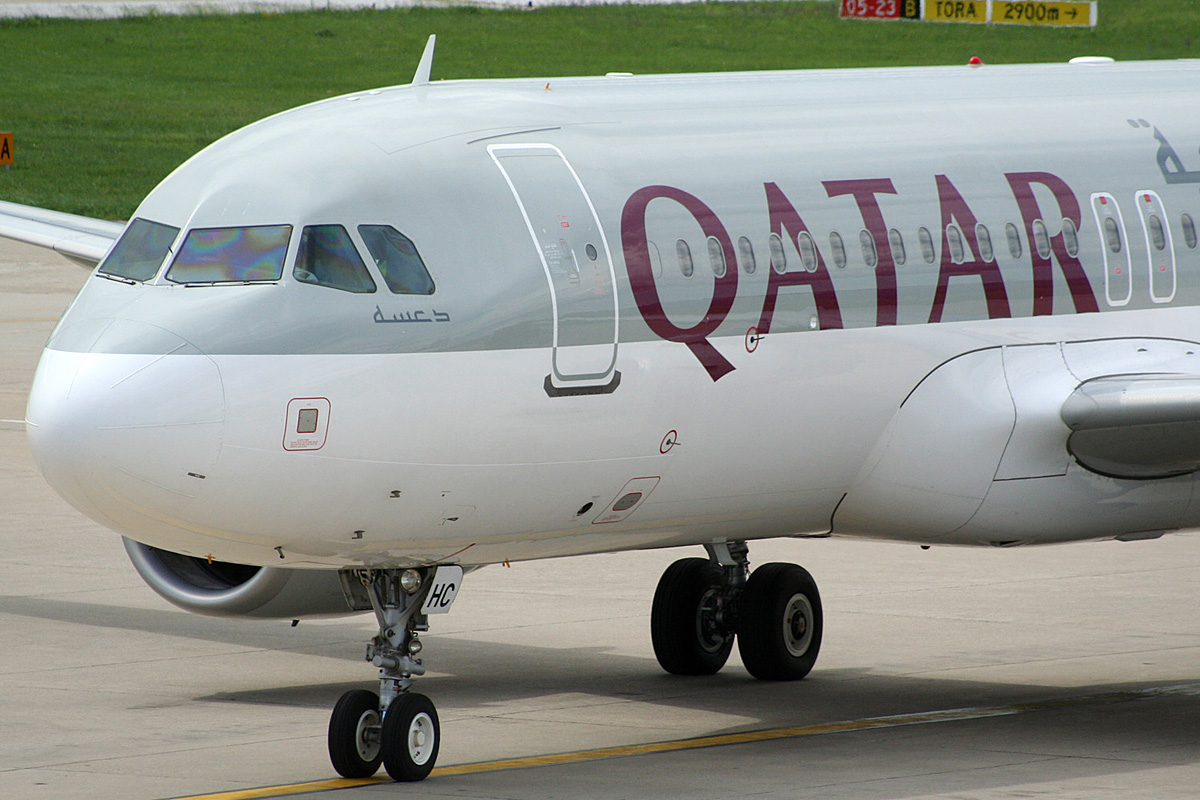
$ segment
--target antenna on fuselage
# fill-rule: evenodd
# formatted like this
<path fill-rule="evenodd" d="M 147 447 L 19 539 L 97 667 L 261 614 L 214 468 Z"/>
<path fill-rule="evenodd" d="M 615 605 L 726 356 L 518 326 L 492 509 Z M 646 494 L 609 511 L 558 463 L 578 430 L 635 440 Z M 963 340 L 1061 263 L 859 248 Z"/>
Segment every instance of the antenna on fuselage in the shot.
<path fill-rule="evenodd" d="M 429 85 L 436 40 L 436 35 L 430 35 L 420 60 L 415 74 L 412 81 L 413 86 Z"/>

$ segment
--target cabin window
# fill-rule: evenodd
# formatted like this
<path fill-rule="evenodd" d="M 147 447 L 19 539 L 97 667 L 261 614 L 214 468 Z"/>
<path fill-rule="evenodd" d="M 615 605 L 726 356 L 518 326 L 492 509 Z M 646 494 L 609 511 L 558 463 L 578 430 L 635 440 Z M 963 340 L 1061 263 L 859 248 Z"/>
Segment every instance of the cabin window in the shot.
<path fill-rule="evenodd" d="M 1150 214 L 1147 221 L 1152 243 L 1155 249 L 1160 251 L 1165 249 L 1166 243 L 1165 233 L 1161 219 L 1156 214 Z"/>
<path fill-rule="evenodd" d="M 723 248 L 720 242 L 714 237 L 709 236 L 706 240 L 711 269 L 717 278 L 721 278 L 725 276 L 727 269 L 727 265 Z"/>
<path fill-rule="evenodd" d="M 1010 256 L 1014 259 L 1020 259 L 1023 250 L 1019 232 L 1015 224 L 1008 222 L 1005 227 L 1006 237 Z"/>
<path fill-rule="evenodd" d="M 1069 219 L 1064 218 L 1062 232 L 1064 245 L 1069 256 L 1076 257 L 1079 251 L 1079 244 L 1077 230 L 1073 222 Z"/>
<path fill-rule="evenodd" d="M 375 283 L 369 274 L 363 261 L 344 227 L 340 225 L 306 226 L 302 232 L 292 276 L 301 282 L 357 293 L 373 293 L 376 289 Z"/>
<path fill-rule="evenodd" d="M 1051 245 L 1048 233 L 1044 223 L 1039 219 L 1034 221 L 1032 225 L 1034 241 L 1038 255 L 1042 258 L 1049 258 L 1051 251 Z"/>
<path fill-rule="evenodd" d="M 684 277 L 690 278 L 694 273 L 694 266 L 690 248 L 685 240 L 679 239 L 676 243 L 677 260 L 681 271 Z"/>
<path fill-rule="evenodd" d="M 818 253 L 814 242 L 810 234 L 806 231 L 800 233 L 797 239 L 802 264 L 806 271 L 813 273 L 817 271 L 819 264 Z"/>
<path fill-rule="evenodd" d="M 179 232 L 179 228 L 139 218 L 132 222 L 99 268 L 100 273 L 138 281 L 150 280 L 156 275 Z"/>
<path fill-rule="evenodd" d="M 585 247 L 585 253 L 588 259 L 593 262 L 598 259 L 598 252 L 594 244 L 588 243 Z"/>
<path fill-rule="evenodd" d="M 922 226 L 918 231 L 918 237 L 922 252 L 922 257 L 926 264 L 933 264 L 936 256 L 932 235 L 929 230 Z"/>
<path fill-rule="evenodd" d="M 861 230 L 859 235 L 860 245 L 866 265 L 870 268 L 874 269 L 878 263 L 878 253 L 874 243 L 873 235 L 866 230 Z"/>
<path fill-rule="evenodd" d="M 410 239 L 389 225 L 359 225 L 358 231 L 391 292 L 397 294 L 432 295 L 435 291 L 435 285 L 414 244 Z"/>
<path fill-rule="evenodd" d="M 786 256 L 781 239 L 777 234 L 771 233 L 768 240 L 772 267 L 777 274 L 784 274 L 787 268 L 786 263 Z"/>
<path fill-rule="evenodd" d="M 178 253 L 166 275 L 167 280 L 177 283 L 239 283 L 280 280 L 292 229 L 290 225 L 194 229 L 188 232 Z"/>
<path fill-rule="evenodd" d="M 962 264 L 965 260 L 965 249 L 962 234 L 957 225 L 950 224 L 946 229 L 946 235 L 953 264 Z"/>
<path fill-rule="evenodd" d="M 752 244 L 747 237 L 741 236 L 738 241 L 739 257 L 741 261 L 743 271 L 747 274 L 753 274 L 756 269 L 756 262 Z"/>
<path fill-rule="evenodd" d="M 906 252 L 902 235 L 897 229 L 893 228 L 889 230 L 888 238 L 894 264 L 897 266 L 904 266 L 906 259 Z"/>
<path fill-rule="evenodd" d="M 847 257 L 843 240 L 839 233 L 835 232 L 831 232 L 830 237 L 830 241 L 834 264 L 839 269 L 845 268 L 847 264 Z"/>
<path fill-rule="evenodd" d="M 994 259 L 994 249 L 989 229 L 981 223 L 978 223 L 975 228 L 976 239 L 979 253 L 979 258 L 985 262 L 992 262 Z"/>
<path fill-rule="evenodd" d="M 1197 246 L 1197 234 L 1195 225 L 1192 217 L 1188 213 L 1183 213 L 1181 217 L 1181 226 L 1186 246 L 1190 249 L 1195 249 Z"/>
<path fill-rule="evenodd" d="M 1120 232 L 1116 221 L 1111 217 L 1105 217 L 1104 224 L 1105 240 L 1109 250 L 1114 254 L 1120 253 L 1122 249 L 1122 241 Z"/>

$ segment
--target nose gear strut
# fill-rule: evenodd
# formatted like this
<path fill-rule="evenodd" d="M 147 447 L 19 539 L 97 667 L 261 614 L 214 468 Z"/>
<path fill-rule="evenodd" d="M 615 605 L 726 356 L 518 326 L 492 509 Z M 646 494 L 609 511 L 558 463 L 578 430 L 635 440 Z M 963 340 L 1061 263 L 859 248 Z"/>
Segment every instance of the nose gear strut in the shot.
<path fill-rule="evenodd" d="M 348 691 L 336 704 L 330 720 L 328 739 L 330 759 L 338 773 L 349 778 L 370 777 L 381 764 L 395 781 L 417 781 L 426 778 L 435 764 L 440 744 L 440 724 L 433 703 L 423 695 L 411 692 L 413 677 L 425 674 L 425 667 L 418 655 L 423 647 L 417 634 L 428 630 L 427 616 L 420 610 L 433 582 L 434 569 L 364 569 L 355 573 L 368 595 L 380 629 L 366 649 L 366 659 L 379 668 L 380 694 L 361 690 Z"/>

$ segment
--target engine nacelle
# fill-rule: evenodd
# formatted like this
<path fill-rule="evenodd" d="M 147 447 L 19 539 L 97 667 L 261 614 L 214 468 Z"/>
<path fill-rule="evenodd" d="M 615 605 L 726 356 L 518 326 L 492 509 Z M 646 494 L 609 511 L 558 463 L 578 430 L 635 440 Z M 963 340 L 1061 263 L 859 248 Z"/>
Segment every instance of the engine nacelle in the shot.
<path fill-rule="evenodd" d="M 124 538 L 125 547 L 138 573 L 153 590 L 172 603 L 190 612 L 215 616 L 288 619 L 346 616 L 370 609 L 347 598 L 339 572 L 332 570 L 302 570 L 247 566 L 203 559 L 162 550 Z"/>

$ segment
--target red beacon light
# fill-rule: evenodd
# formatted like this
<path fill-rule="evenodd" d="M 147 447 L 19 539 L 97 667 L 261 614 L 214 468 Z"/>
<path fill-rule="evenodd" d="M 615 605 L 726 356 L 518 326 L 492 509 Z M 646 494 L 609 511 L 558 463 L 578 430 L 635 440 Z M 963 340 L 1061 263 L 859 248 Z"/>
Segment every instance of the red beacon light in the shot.
<path fill-rule="evenodd" d="M 983 65 L 982 59 L 977 56 L 971 56 L 967 64 L 974 69 Z"/>

